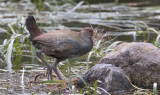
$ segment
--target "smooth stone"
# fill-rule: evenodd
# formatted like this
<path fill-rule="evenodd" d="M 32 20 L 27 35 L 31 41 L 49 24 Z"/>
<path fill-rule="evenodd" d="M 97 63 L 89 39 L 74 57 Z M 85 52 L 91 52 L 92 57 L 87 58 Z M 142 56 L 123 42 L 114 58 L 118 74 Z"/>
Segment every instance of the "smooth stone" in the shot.
<path fill-rule="evenodd" d="M 121 68 L 113 66 L 114 65 L 108 64 L 96 64 L 96 65 L 89 69 L 88 72 L 83 75 L 83 78 L 85 81 L 93 86 L 94 86 L 94 84 L 96 80 L 97 80 L 102 82 L 98 83 L 98 87 L 100 87 L 107 91 L 113 92 L 114 91 L 121 91 L 128 90 L 132 87 L 131 86 L 129 82 L 126 77 L 125 73 L 124 72 Z M 77 87 L 83 87 L 84 85 L 82 81 L 80 80 L 76 83 Z"/>
<path fill-rule="evenodd" d="M 152 44 L 150 43 L 138 42 L 126 43 L 126 42 L 117 46 L 114 50 L 107 54 L 100 60 L 99 64 L 111 64 L 116 66 L 122 68 L 129 77 L 130 77 L 133 84 L 139 87 L 150 89 L 149 88 L 153 89 L 153 84 L 155 81 L 158 85 L 158 89 L 160 86 L 160 49 Z"/>

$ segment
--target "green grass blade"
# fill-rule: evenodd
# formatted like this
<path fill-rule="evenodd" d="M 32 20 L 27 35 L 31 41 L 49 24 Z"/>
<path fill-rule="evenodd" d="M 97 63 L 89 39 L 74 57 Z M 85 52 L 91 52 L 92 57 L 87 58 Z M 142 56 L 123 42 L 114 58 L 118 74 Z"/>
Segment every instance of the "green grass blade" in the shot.
<path fill-rule="evenodd" d="M 154 83 L 153 86 L 153 95 L 157 95 L 157 83 Z"/>
<path fill-rule="evenodd" d="M 5 59 L 8 65 L 8 69 L 11 70 L 12 66 L 11 58 L 13 46 L 14 40 L 14 38 L 10 43 L 8 47 L 7 52 L 5 56 Z"/>
<path fill-rule="evenodd" d="M 91 57 L 94 52 L 95 51 L 91 51 L 88 56 L 87 61 L 86 67 L 86 71 L 88 71 L 89 66 L 89 62 Z"/>
<path fill-rule="evenodd" d="M 109 46 L 108 47 L 104 52 L 106 53 L 111 50 L 117 45 L 123 42 L 121 41 L 116 41 L 114 42 Z"/>
<path fill-rule="evenodd" d="M 14 34 L 16 34 L 16 33 L 12 26 L 10 25 L 12 24 L 8 24 L 8 27 L 12 30 L 10 31 Z"/>
<path fill-rule="evenodd" d="M 158 45 L 160 37 L 160 33 L 156 38 L 155 43 L 155 45 Z"/>
<path fill-rule="evenodd" d="M 112 95 L 108 93 L 110 92 L 108 92 L 104 89 L 100 87 L 97 87 L 97 89 L 99 89 L 105 92 L 106 94 L 104 95 Z"/>
<path fill-rule="evenodd" d="M 81 76 L 77 73 L 71 69 L 72 72 L 80 78 L 88 90 L 88 85 L 87 84 Z"/>
<path fill-rule="evenodd" d="M 95 50 L 96 48 L 96 50 L 99 49 L 102 41 L 103 40 L 99 40 L 96 44 Z"/>
<path fill-rule="evenodd" d="M 83 87 L 80 91 L 79 93 L 82 94 L 84 91 L 85 87 Z"/>
<path fill-rule="evenodd" d="M 96 79 L 94 86 L 95 92 L 94 90 L 94 95 L 97 95 L 97 81 Z"/>

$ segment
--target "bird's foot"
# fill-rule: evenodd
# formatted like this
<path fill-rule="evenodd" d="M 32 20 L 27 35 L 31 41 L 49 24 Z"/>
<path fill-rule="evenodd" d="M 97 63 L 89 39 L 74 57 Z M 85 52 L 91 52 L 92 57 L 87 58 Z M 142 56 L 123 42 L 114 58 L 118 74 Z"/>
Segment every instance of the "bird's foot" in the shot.
<path fill-rule="evenodd" d="M 35 76 L 34 81 L 30 81 L 29 83 L 34 83 L 38 84 L 41 83 L 36 80 L 41 76 L 45 76 L 45 74 L 43 73 L 41 74 L 39 74 Z"/>
<path fill-rule="evenodd" d="M 44 75 L 46 74 L 42 73 L 37 75 L 36 76 L 34 80 L 36 82 L 38 78 L 38 77 L 42 76 L 46 76 Z"/>
<path fill-rule="evenodd" d="M 52 72 L 53 68 L 50 64 L 49 68 L 48 66 L 47 69 L 46 75 L 48 80 L 53 80 Z"/>

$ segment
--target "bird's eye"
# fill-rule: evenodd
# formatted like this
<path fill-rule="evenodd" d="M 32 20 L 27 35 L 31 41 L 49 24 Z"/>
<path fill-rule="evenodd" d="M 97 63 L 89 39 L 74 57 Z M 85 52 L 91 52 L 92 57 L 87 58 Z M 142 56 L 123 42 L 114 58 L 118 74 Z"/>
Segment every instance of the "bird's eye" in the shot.
<path fill-rule="evenodd" d="M 92 32 L 92 30 L 89 30 L 89 32 Z"/>

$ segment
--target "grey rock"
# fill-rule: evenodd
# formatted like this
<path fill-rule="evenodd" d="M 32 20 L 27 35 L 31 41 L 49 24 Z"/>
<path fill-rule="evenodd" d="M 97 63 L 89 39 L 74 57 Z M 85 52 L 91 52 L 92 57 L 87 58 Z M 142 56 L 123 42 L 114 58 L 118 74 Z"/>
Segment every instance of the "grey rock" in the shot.
<path fill-rule="evenodd" d="M 158 85 L 158 89 L 160 86 L 160 49 L 149 43 L 137 42 L 134 42 L 130 43 L 123 43 L 119 45 L 112 51 L 106 54 L 100 61 L 100 62 L 88 70 L 88 72 L 83 75 L 83 78 L 86 82 L 92 84 L 90 85 L 94 85 L 94 83 L 96 80 L 100 80 L 102 82 L 97 85 L 99 86 L 106 90 L 111 92 L 113 91 L 117 91 L 128 90 L 132 87 L 126 77 L 127 75 L 130 80 L 131 80 L 132 84 L 142 88 L 153 88 L 153 84 L 155 81 Z M 77 83 L 78 86 L 84 86 L 82 81 L 80 79 Z"/>
<path fill-rule="evenodd" d="M 131 80 L 133 84 L 139 86 L 139 87 L 148 88 L 153 88 L 153 84 L 155 81 L 158 85 L 159 88 L 160 86 L 160 49 L 149 43 L 137 42 L 134 42 L 130 43 L 123 43 L 117 46 L 114 50 L 107 54 L 100 60 L 99 64 L 111 64 L 117 66 L 115 67 L 119 67 L 124 70 L 127 75 L 130 76 Z"/>
<path fill-rule="evenodd" d="M 123 70 L 121 68 L 113 66 L 110 64 L 96 64 L 96 65 L 89 69 L 87 73 L 85 74 L 84 74 L 83 78 L 85 81 L 93 86 L 96 80 L 98 80 L 102 82 L 98 84 L 98 87 L 100 87 L 107 91 L 118 91 L 127 90 L 131 88 L 131 86 L 127 79 L 125 74 Z M 82 81 L 80 79 L 77 83 L 78 86 L 81 87 L 79 86 L 84 86 Z"/>

